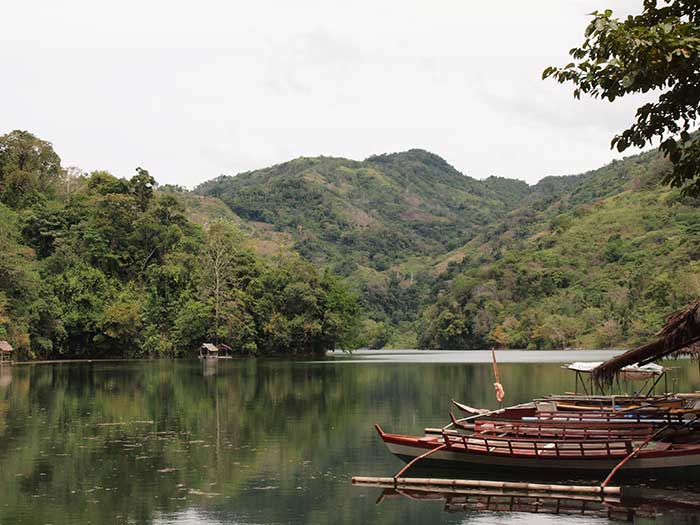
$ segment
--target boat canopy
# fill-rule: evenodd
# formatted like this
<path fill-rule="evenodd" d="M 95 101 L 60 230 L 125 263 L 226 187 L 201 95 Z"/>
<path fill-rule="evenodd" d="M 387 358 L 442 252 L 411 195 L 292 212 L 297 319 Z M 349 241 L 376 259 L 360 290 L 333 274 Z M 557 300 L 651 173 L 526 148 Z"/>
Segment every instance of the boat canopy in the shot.
<path fill-rule="evenodd" d="M 627 380 L 647 380 L 653 377 L 658 377 L 663 375 L 669 369 L 654 363 L 648 363 L 643 365 L 634 364 L 626 366 L 620 369 L 619 374 L 622 379 Z M 575 362 L 564 367 L 575 372 L 586 373 L 592 373 L 594 369 L 604 363 L 600 362 Z"/>

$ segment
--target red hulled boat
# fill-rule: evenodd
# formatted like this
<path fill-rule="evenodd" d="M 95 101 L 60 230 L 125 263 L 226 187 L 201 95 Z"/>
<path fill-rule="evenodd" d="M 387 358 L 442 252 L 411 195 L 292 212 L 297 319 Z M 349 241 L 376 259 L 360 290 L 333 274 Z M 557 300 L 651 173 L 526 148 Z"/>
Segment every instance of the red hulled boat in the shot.
<path fill-rule="evenodd" d="M 700 467 L 700 445 L 692 443 L 678 443 L 649 439 L 653 434 L 643 440 L 643 434 L 631 435 L 621 435 L 607 439 L 586 439 L 576 438 L 534 437 L 517 433 L 501 434 L 478 429 L 472 435 L 446 430 L 439 436 L 412 436 L 385 433 L 377 424 L 376 429 L 389 451 L 406 462 L 421 458 L 423 462 L 438 466 L 470 470 L 502 468 L 511 470 L 541 472 L 545 471 L 566 473 L 577 472 L 597 475 L 609 472 L 638 449 L 637 454 L 620 468 L 622 472 L 650 474 L 693 467 Z"/>

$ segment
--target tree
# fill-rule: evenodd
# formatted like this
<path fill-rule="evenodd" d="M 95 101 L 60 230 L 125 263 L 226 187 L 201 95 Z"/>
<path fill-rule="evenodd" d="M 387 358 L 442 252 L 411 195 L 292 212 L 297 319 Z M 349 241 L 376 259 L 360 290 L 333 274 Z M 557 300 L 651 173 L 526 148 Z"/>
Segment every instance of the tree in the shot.
<path fill-rule="evenodd" d="M 145 212 L 153 196 L 156 183 L 155 179 L 151 176 L 147 170 L 137 167 L 136 170 L 137 173 L 131 178 L 129 182 L 132 192 L 136 197 L 139 206 L 142 212 Z"/>
<path fill-rule="evenodd" d="M 543 79 L 551 76 L 561 83 L 570 82 L 575 85 L 574 96 L 580 98 L 581 93 L 610 101 L 634 93 L 660 92 L 657 100 L 643 105 L 636 111 L 636 122 L 612 139 L 611 147 L 615 147 L 621 152 L 632 146 L 642 147 L 656 139 L 660 140 L 660 149 L 673 165 L 672 171 L 665 176 L 664 182 L 682 188 L 686 195 L 700 195 L 700 139 L 691 133 L 696 123 L 700 106 L 700 4 L 695 0 L 670 0 L 663 2 L 644 0 L 642 13 L 622 20 L 613 17 L 611 10 L 592 13 L 593 19 L 585 31 L 585 42 L 569 52 L 575 61 L 563 67 L 547 67 L 543 73 Z"/>
<path fill-rule="evenodd" d="M 176 346 L 183 352 L 190 352 L 197 348 L 206 341 L 211 332 L 210 328 L 212 311 L 210 305 L 193 299 L 190 299 L 182 305 L 176 317 L 173 329 L 173 340 Z"/>
<path fill-rule="evenodd" d="M 184 208 L 178 200 L 169 195 L 162 195 L 157 197 L 148 209 L 143 211 L 134 224 L 134 230 L 130 238 L 131 244 L 137 248 L 136 260 L 142 272 L 150 262 L 161 264 L 166 256 L 183 236 L 183 231 L 188 229 L 187 219 L 184 214 Z"/>
<path fill-rule="evenodd" d="M 60 159 L 53 149 L 51 143 L 39 139 L 27 131 L 16 130 L 0 137 L 0 201 L 4 202 L 14 208 L 22 208 L 40 201 L 46 197 L 44 193 L 52 191 L 52 185 L 59 180 L 62 174 Z"/>
<path fill-rule="evenodd" d="M 109 344 L 111 348 L 118 349 L 125 355 L 135 352 L 138 345 L 138 339 L 143 326 L 143 301 L 138 290 L 132 286 L 128 286 L 119 292 L 113 301 L 106 305 L 98 322 L 100 333 L 94 338 L 96 342 Z"/>
<path fill-rule="evenodd" d="M 214 311 L 214 332 L 218 339 L 222 308 L 231 289 L 231 283 L 236 253 L 239 249 L 242 238 L 239 232 L 231 225 L 222 221 L 219 221 L 211 225 L 207 232 L 204 246 L 202 250 L 202 261 L 204 269 L 205 287 L 206 294 L 211 298 Z"/>

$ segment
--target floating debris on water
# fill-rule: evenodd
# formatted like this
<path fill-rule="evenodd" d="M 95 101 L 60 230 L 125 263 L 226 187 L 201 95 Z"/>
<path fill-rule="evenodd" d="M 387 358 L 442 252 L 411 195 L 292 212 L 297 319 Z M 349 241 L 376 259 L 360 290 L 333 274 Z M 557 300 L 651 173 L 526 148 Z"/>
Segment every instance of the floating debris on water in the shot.
<path fill-rule="evenodd" d="M 195 495 L 207 497 L 212 497 L 221 496 L 221 494 L 220 493 L 210 492 L 206 492 L 195 489 L 189 489 L 188 493 L 192 495 Z"/>
<path fill-rule="evenodd" d="M 99 423 L 95 425 L 99 427 L 121 426 L 133 424 L 154 424 L 154 421 L 150 420 L 144 421 L 136 420 L 138 421 L 113 422 Z"/>

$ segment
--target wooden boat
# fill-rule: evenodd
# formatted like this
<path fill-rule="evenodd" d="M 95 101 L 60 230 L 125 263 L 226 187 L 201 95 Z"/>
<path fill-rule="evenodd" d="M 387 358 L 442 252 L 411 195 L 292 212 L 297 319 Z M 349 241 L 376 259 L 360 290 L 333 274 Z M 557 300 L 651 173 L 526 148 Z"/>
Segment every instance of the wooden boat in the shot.
<path fill-rule="evenodd" d="M 452 404 L 468 415 L 464 420 L 486 419 L 498 421 L 518 421 L 574 423 L 624 423 L 631 424 L 646 423 L 658 425 L 675 424 L 684 424 L 696 418 L 700 413 L 700 409 L 696 408 L 678 409 L 661 409 L 657 407 L 647 407 L 610 410 L 561 411 L 551 404 L 544 404 L 537 401 L 491 411 L 485 411 L 472 408 L 452 400 Z"/>
<path fill-rule="evenodd" d="M 566 473 L 577 472 L 597 475 L 608 473 L 639 448 L 634 457 L 622 465 L 621 471 L 625 473 L 659 473 L 700 466 L 700 445 L 652 440 L 643 440 L 644 434 L 614 437 L 609 439 L 587 438 L 577 438 L 562 439 L 556 436 L 535 437 L 517 434 L 503 435 L 478 428 L 471 434 L 445 431 L 439 436 L 420 437 L 386 433 L 376 424 L 377 432 L 391 453 L 405 461 L 411 461 L 421 457 L 421 464 L 427 463 L 442 467 L 504 469 L 524 471 L 557 471 Z"/>
<path fill-rule="evenodd" d="M 527 403 L 517 406 L 544 412 L 609 412 L 651 414 L 657 413 L 686 414 L 700 413 L 700 393 L 680 393 L 657 396 L 630 396 L 618 395 L 594 396 L 578 394 L 554 395 L 534 399 L 531 403 Z M 470 416 L 482 415 L 490 410 L 477 408 L 458 402 L 453 398 L 452 403 L 462 412 Z"/>
<path fill-rule="evenodd" d="M 621 437 L 636 437 L 641 430 L 656 430 L 667 427 L 669 436 L 674 430 L 678 442 L 700 442 L 700 426 L 699 413 L 697 409 L 678 411 L 637 409 L 586 411 L 568 411 L 550 410 L 551 405 L 532 402 L 491 411 L 475 409 L 452 400 L 453 404 L 468 415 L 460 420 L 450 413 L 451 423 L 441 428 L 425 428 L 425 436 L 440 436 L 444 430 L 456 430 L 462 433 L 471 433 L 488 422 L 496 428 L 538 437 L 543 436 L 558 436 L 562 439 L 575 439 Z"/>

